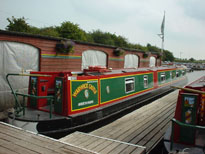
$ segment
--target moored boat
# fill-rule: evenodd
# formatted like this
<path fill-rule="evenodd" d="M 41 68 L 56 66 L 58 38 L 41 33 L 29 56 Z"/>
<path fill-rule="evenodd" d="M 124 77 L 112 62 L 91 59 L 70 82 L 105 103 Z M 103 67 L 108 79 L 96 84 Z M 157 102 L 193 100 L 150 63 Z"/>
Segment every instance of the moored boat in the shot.
<path fill-rule="evenodd" d="M 126 109 L 127 108 L 135 105 L 146 99 L 149 99 L 167 91 L 171 89 L 170 86 L 182 86 L 187 83 L 186 70 L 182 67 L 174 67 L 176 66 L 130 69 L 112 70 L 105 67 L 91 66 L 87 69 L 85 69 L 81 72 L 32 72 L 29 74 L 8 74 L 7 77 L 9 83 L 9 76 L 17 76 L 26 75 L 30 76 L 29 85 L 29 94 L 23 94 L 13 91 L 10 82 L 9 84 L 16 100 L 16 112 L 9 115 L 9 123 L 46 135 L 62 132 L 68 132 L 107 118 Z M 24 97 L 24 102 L 20 104 L 18 97 Z M 25 98 L 28 98 L 27 103 Z"/>
<path fill-rule="evenodd" d="M 180 89 L 174 118 L 172 120 L 172 125 L 166 132 L 164 138 L 164 143 L 165 147 L 168 152 L 172 152 L 176 151 L 181 152 L 186 152 L 192 154 L 204 154 L 205 150 L 205 76 L 201 78 L 184 87 L 185 88 L 175 87 Z"/>

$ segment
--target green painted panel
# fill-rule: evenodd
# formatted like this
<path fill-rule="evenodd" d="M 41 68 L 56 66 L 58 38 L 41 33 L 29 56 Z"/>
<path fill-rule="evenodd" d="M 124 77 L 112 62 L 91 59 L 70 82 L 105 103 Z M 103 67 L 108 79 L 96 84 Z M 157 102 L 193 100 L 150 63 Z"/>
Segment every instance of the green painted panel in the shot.
<path fill-rule="evenodd" d="M 151 72 L 150 74 L 142 75 L 124 76 L 116 78 L 110 78 L 102 79 L 100 80 L 101 84 L 101 103 L 105 103 L 109 101 L 121 98 L 125 96 L 126 96 L 142 91 L 153 87 L 153 75 Z M 133 80 L 132 86 L 130 84 L 130 87 L 128 86 L 127 88 L 134 86 L 133 88 L 134 89 L 127 92 L 126 91 L 126 85 L 130 83 L 128 82 L 132 82 Z M 148 80 L 148 83 L 146 87 L 144 87 L 144 76 L 147 76 Z"/>
<path fill-rule="evenodd" d="M 79 110 L 91 107 L 97 105 L 98 105 L 98 80 L 94 80 L 84 81 L 73 80 L 72 82 L 71 80 L 71 85 L 72 91 L 71 89 L 72 94 L 72 98 L 71 96 L 72 102 L 72 111 Z"/>

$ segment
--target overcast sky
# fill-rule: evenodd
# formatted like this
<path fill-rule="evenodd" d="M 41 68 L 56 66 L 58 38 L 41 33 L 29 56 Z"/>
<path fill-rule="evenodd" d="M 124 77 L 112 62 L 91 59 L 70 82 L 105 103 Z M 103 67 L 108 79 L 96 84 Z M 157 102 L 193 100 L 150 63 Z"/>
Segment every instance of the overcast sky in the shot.
<path fill-rule="evenodd" d="M 166 10 L 165 31 L 165 48 L 173 53 L 175 57 L 188 58 L 188 59 L 192 57 L 196 59 L 205 59 L 205 0 L 0 0 L 0 29 L 5 29 L 6 25 L 8 25 L 6 18 L 13 16 L 17 18 L 24 16 L 30 25 L 38 27 L 58 26 L 65 21 L 70 21 L 78 25 L 87 32 L 90 31 L 99 29 L 105 32 L 108 32 L 123 36 L 128 39 L 129 42 L 134 43 L 138 43 L 145 46 L 148 43 L 161 47 L 161 39 L 156 35 L 159 34 L 164 12 Z"/>

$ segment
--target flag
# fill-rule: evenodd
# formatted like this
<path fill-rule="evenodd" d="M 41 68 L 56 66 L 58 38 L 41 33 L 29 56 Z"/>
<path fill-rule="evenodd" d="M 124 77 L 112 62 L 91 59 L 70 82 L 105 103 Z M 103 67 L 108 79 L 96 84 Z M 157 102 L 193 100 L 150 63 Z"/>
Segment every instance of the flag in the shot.
<path fill-rule="evenodd" d="M 163 20 L 161 26 L 161 35 L 164 36 L 164 32 L 165 24 L 165 11 L 164 13 Z"/>

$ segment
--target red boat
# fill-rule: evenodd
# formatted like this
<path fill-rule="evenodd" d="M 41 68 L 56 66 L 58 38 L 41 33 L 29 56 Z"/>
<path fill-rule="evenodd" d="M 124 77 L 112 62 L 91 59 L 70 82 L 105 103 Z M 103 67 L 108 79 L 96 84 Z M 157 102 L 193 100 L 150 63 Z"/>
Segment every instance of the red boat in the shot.
<path fill-rule="evenodd" d="M 84 126 L 92 124 L 101 120 L 104 120 L 131 107 L 141 104 L 146 100 L 150 100 L 157 96 L 172 90 L 171 85 L 176 85 L 181 86 L 187 83 L 186 70 L 182 67 L 176 67 L 174 66 L 164 67 L 144 68 L 132 69 L 110 70 L 104 67 L 92 66 L 81 72 L 32 72 L 27 76 L 30 76 L 29 87 L 29 94 L 27 95 L 16 92 L 12 90 L 16 100 L 16 114 L 10 115 L 10 120 L 9 122 L 17 126 L 37 132 L 45 135 L 61 132 L 66 132 L 74 130 Z M 23 98 L 28 97 L 28 102 L 20 103 L 17 96 L 23 96 Z M 10 75 L 14 76 L 19 74 L 7 74 L 7 80 Z"/>
<path fill-rule="evenodd" d="M 168 152 L 178 151 L 187 152 L 191 154 L 204 154 L 205 150 L 205 76 L 188 85 L 184 88 L 180 88 L 176 109 L 174 118 L 172 120 L 172 125 L 167 131 L 165 135 L 164 140 L 165 146 Z"/>

